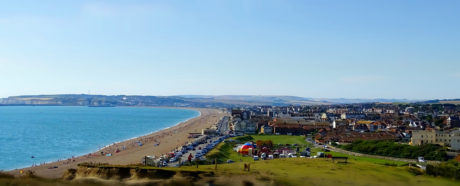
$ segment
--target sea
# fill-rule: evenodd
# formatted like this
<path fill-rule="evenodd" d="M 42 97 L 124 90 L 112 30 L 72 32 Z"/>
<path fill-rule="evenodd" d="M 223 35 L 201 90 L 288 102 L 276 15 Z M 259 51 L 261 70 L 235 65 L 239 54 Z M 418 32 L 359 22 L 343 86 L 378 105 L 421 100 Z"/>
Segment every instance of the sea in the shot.
<path fill-rule="evenodd" d="M 0 170 L 9 170 L 37 165 L 41 163 L 67 159 L 73 156 L 77 156 L 84 155 L 111 144 L 147 134 L 176 125 L 177 124 L 200 115 L 199 111 L 184 109 L 139 107 L 94 107 L 72 106 L 0 106 Z"/>

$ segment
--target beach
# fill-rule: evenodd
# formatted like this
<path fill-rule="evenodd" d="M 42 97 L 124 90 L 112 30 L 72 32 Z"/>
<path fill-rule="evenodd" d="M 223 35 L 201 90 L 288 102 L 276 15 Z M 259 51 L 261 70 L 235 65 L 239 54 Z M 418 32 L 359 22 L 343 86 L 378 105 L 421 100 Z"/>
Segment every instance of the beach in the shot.
<path fill-rule="evenodd" d="M 144 156 L 159 156 L 167 153 L 191 141 L 188 137 L 190 133 L 201 133 L 202 129 L 210 127 L 218 122 L 218 120 L 227 114 L 221 110 L 215 109 L 193 108 L 186 108 L 199 111 L 201 114 L 199 116 L 183 122 L 169 128 L 165 129 L 143 136 L 116 143 L 111 144 L 95 152 L 81 156 L 75 157 L 67 159 L 26 168 L 9 171 L 9 173 L 20 177 L 20 171 L 33 171 L 37 176 L 49 178 L 60 178 L 67 169 L 76 168 L 79 163 L 89 162 L 94 163 L 107 163 L 117 165 L 139 164 Z M 110 153 L 110 157 L 106 155 Z"/>

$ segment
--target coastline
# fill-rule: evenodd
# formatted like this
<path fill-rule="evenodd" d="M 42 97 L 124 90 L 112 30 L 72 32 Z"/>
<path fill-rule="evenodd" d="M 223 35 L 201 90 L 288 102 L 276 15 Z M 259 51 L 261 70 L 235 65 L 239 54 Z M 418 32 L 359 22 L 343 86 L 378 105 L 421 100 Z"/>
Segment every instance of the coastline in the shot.
<path fill-rule="evenodd" d="M 201 132 L 201 129 L 210 127 L 226 114 L 218 109 L 197 108 L 179 107 L 168 107 L 167 108 L 178 109 L 185 109 L 194 110 L 199 112 L 198 116 L 189 119 L 178 123 L 172 126 L 157 130 L 144 135 L 124 140 L 119 142 L 115 142 L 88 154 L 75 157 L 64 160 L 60 160 L 39 165 L 31 167 L 21 168 L 5 171 L 16 176 L 20 176 L 20 170 L 25 171 L 31 170 L 38 176 L 49 178 L 59 178 L 68 168 L 76 168 L 77 164 L 85 162 L 100 163 L 105 163 L 122 165 L 135 164 L 140 163 L 142 158 L 147 155 L 153 155 L 158 156 L 171 151 L 189 142 L 188 133 L 195 132 Z M 138 142 L 142 143 L 142 146 L 138 145 Z M 112 156 L 105 156 L 110 153 Z M 156 107 L 157 108 L 165 108 L 167 107 Z"/>

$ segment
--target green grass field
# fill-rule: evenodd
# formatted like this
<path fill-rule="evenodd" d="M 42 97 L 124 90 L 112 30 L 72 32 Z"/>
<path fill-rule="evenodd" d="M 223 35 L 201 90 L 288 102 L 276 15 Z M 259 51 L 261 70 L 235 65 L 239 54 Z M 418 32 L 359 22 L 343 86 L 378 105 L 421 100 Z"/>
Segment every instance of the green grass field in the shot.
<path fill-rule="evenodd" d="M 219 145 L 208 153 L 207 156 L 218 154 L 217 158 L 218 158 L 220 162 L 224 162 L 229 159 L 230 159 L 236 162 L 242 161 L 245 162 L 255 162 L 251 157 L 243 156 L 236 152 L 231 148 L 227 144 L 223 149 L 224 143 L 220 143 Z M 254 138 L 253 141 L 262 140 L 271 140 L 275 144 L 299 144 L 299 146 L 305 147 L 309 146 L 310 148 L 312 145 L 305 141 L 303 136 L 298 136 L 276 135 L 250 135 Z M 333 156 L 349 157 L 350 159 L 369 162 L 383 165 L 402 166 L 408 164 L 405 162 L 397 161 L 381 159 L 377 158 L 364 157 L 352 156 L 337 152 L 326 152 L 326 154 L 330 154 Z M 316 148 L 312 148 L 312 156 L 319 152 L 323 149 Z"/>
<path fill-rule="evenodd" d="M 251 163 L 254 170 L 261 179 L 265 177 L 275 177 L 276 183 L 288 185 L 460 185 L 460 182 L 458 182 L 442 178 L 436 178 L 429 176 L 417 176 L 410 173 L 406 162 L 388 160 L 376 158 L 352 156 L 336 152 L 324 152 L 333 156 L 349 157 L 349 163 L 345 164 L 339 163 L 332 163 L 330 159 L 290 158 L 286 159 L 264 160 L 255 161 L 249 157 L 243 157 L 233 150 L 221 152 L 218 148 L 225 144 L 223 143 L 209 153 L 219 153 L 226 154 L 227 158 L 238 162 L 234 164 L 225 164 L 219 165 L 219 169 L 224 172 L 243 173 L 242 168 L 244 163 Z M 313 146 L 305 141 L 305 137 L 299 136 L 273 135 L 251 135 L 254 139 L 251 141 L 264 140 L 272 140 L 273 144 L 298 144 L 301 146 Z M 312 148 L 312 156 L 323 149 Z M 213 169 L 214 166 L 207 165 L 202 167 L 202 170 Z M 243 162 L 236 161 L 242 159 Z"/>
<path fill-rule="evenodd" d="M 255 139 L 252 141 L 263 140 L 270 140 L 274 143 L 272 144 L 293 144 L 306 145 L 310 143 L 306 142 L 304 137 L 302 136 L 298 136 L 280 135 L 250 135 Z"/>
<path fill-rule="evenodd" d="M 408 167 L 402 167 L 386 166 L 365 161 L 350 159 L 348 164 L 340 163 L 333 163 L 330 159 L 288 158 L 282 159 L 255 161 L 251 162 L 251 172 L 243 172 L 244 163 L 239 162 L 231 164 L 219 164 L 216 171 L 214 165 L 202 165 L 197 168 L 193 166 L 179 168 L 183 170 L 215 171 L 220 176 L 232 175 L 235 179 L 240 175 L 250 175 L 260 182 L 274 183 L 274 185 L 369 185 L 385 185 L 400 186 L 415 185 L 419 186 L 448 185 L 459 185 L 460 182 L 442 178 L 437 178 L 423 175 L 417 176 L 407 171 Z"/>
<path fill-rule="evenodd" d="M 332 152 L 325 152 L 326 155 L 327 154 L 331 154 L 332 156 L 347 157 L 350 159 L 356 160 L 359 161 L 364 161 L 368 162 L 373 163 L 384 165 L 399 166 L 403 166 L 408 164 L 408 163 L 400 161 L 396 161 L 383 159 L 367 157 L 355 156 L 353 156 L 337 152 Z M 324 152 L 322 149 L 316 148 L 312 148 L 312 155 L 316 155 L 317 152 Z"/>
<path fill-rule="evenodd" d="M 207 157 L 211 157 L 211 159 L 217 158 L 221 162 L 225 162 L 229 159 L 237 162 L 241 161 L 246 162 L 253 162 L 253 157 L 243 156 L 233 150 L 235 143 L 227 144 L 224 142 L 218 145 L 212 150 L 207 154 Z M 291 144 L 297 144 L 304 148 L 312 145 L 306 142 L 304 137 L 300 136 L 277 135 L 250 135 L 253 139 L 250 141 L 265 140 L 271 140 L 274 145 L 282 144 L 280 145 Z M 236 139 L 239 137 L 235 137 L 231 139 Z M 240 143 L 247 142 L 244 141 Z"/>

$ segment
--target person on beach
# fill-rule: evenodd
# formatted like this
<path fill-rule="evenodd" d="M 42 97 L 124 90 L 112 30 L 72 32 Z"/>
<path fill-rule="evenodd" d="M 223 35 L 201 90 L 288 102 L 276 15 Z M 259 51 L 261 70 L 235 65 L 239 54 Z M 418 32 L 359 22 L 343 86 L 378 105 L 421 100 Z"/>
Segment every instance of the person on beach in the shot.
<path fill-rule="evenodd" d="M 191 165 L 191 162 L 193 157 L 194 156 L 190 153 L 188 157 L 188 160 Z"/>

